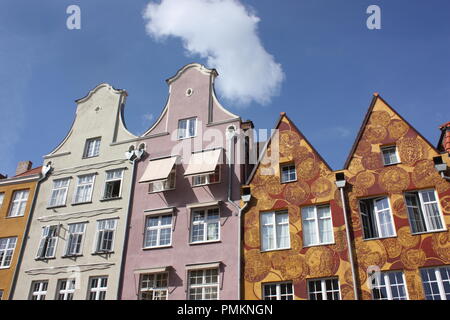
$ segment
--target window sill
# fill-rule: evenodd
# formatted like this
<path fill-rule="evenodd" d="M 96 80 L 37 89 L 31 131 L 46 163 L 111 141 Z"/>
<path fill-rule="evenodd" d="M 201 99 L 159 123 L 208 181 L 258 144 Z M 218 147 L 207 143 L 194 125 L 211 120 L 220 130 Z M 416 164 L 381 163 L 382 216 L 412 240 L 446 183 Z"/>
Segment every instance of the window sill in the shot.
<path fill-rule="evenodd" d="M 181 137 L 177 137 L 177 139 L 178 141 L 183 140 L 195 138 L 197 135 L 193 135 L 195 136 Z"/>
<path fill-rule="evenodd" d="M 46 209 L 53 209 L 66 207 L 66 204 L 61 204 L 63 205 L 48 206 L 47 205 Z"/>
<path fill-rule="evenodd" d="M 325 246 L 334 245 L 337 243 L 335 242 L 331 242 L 329 243 L 325 243 L 315 244 L 307 245 L 303 245 L 303 248 L 308 248 L 312 247 Z"/>
<path fill-rule="evenodd" d="M 419 235 L 433 233 L 437 233 L 446 232 L 449 230 L 446 228 L 444 229 L 429 231 L 428 231 L 413 233 L 411 231 L 411 235 Z"/>
<path fill-rule="evenodd" d="M 114 197 L 110 198 L 103 198 L 98 201 L 102 202 L 111 201 L 118 200 L 122 199 L 122 197 Z"/>
<path fill-rule="evenodd" d="M 7 269 L 11 268 L 11 266 L 3 266 L 5 267 L 0 267 L 0 270 Z"/>
<path fill-rule="evenodd" d="M 171 191 L 177 189 L 175 188 L 172 188 L 163 190 L 148 192 L 148 194 L 154 194 L 162 192 Z"/>
<path fill-rule="evenodd" d="M 167 248 L 171 248 L 174 246 L 170 245 L 165 245 L 163 246 L 158 246 L 148 247 L 144 247 L 141 249 L 146 251 L 149 250 L 163 249 Z"/>
<path fill-rule="evenodd" d="M 191 185 L 192 188 L 201 187 L 203 187 L 211 185 L 220 184 L 221 182 L 222 181 L 217 181 L 219 182 L 208 183 L 196 185 Z"/>
<path fill-rule="evenodd" d="M 189 245 L 200 245 L 204 244 L 219 243 L 221 242 L 220 238 L 219 240 L 202 241 L 194 242 L 189 242 Z"/>
<path fill-rule="evenodd" d="M 92 252 L 91 254 L 95 256 L 103 255 L 107 255 L 114 254 L 114 251 L 100 251 L 96 252 Z"/>
<path fill-rule="evenodd" d="M 401 164 L 401 162 L 395 162 L 397 163 L 385 164 L 383 162 L 384 167 L 395 166 L 393 165 Z"/>
<path fill-rule="evenodd" d="M 99 157 L 99 154 L 91 156 L 83 156 L 82 158 L 83 160 L 88 159 Z"/>
<path fill-rule="evenodd" d="M 8 216 L 4 217 L 7 219 L 20 218 L 25 216 L 23 215 L 18 215 L 16 216 Z"/>
<path fill-rule="evenodd" d="M 70 255 L 64 255 L 60 257 L 62 258 L 74 258 L 81 257 L 84 255 L 82 254 L 74 254 Z"/>
<path fill-rule="evenodd" d="M 35 258 L 35 261 L 43 261 L 54 260 L 56 259 L 55 255 L 54 257 L 39 257 Z"/>
<path fill-rule="evenodd" d="M 379 240 L 393 238 L 397 238 L 397 235 L 393 235 L 391 236 L 382 237 L 370 238 L 364 239 L 364 238 L 361 240 L 366 241 Z"/>
<path fill-rule="evenodd" d="M 298 181 L 296 178 L 295 180 L 289 181 L 281 181 L 280 179 L 280 184 L 285 184 L 298 182 Z"/>
<path fill-rule="evenodd" d="M 72 206 L 74 206 L 86 204 L 92 204 L 92 201 L 86 201 L 88 202 L 83 202 L 71 203 Z"/>
<path fill-rule="evenodd" d="M 280 251 L 291 250 L 292 248 L 290 247 L 288 248 L 272 249 L 264 250 L 260 250 L 261 253 L 270 252 L 276 251 Z"/>

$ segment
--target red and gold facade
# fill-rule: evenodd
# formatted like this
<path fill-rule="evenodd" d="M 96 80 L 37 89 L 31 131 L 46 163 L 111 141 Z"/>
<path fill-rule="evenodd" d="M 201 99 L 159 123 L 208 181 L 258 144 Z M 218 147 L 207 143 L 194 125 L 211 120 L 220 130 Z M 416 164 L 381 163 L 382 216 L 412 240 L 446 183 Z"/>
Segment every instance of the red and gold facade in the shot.
<path fill-rule="evenodd" d="M 263 299 L 262 285 L 287 281 L 292 282 L 294 299 L 307 299 L 307 279 L 318 279 L 331 277 L 339 279 L 341 295 L 345 299 L 351 298 L 353 290 L 351 270 L 349 262 L 342 205 L 339 191 L 335 185 L 334 173 L 287 116 L 282 114 L 277 126 L 278 132 L 271 140 L 263 157 L 254 174 L 249 185 L 251 189 L 252 198 L 249 207 L 244 216 L 244 243 L 243 247 L 244 265 L 244 299 Z M 329 205 L 332 216 L 332 227 L 334 235 L 334 244 L 304 247 L 303 242 L 301 215 L 301 208 L 313 205 Z M 265 212 L 287 210 L 288 214 L 290 239 L 290 249 L 267 251 L 261 251 L 261 242 L 260 215 Z M 281 183 L 280 176 L 280 166 L 291 163 L 295 164 L 297 180 L 293 182 Z"/>
<path fill-rule="evenodd" d="M 373 298 L 368 282 L 368 270 L 374 266 L 382 272 L 399 270 L 404 276 L 408 299 L 424 299 L 425 295 L 420 272 L 421 268 L 446 266 L 450 264 L 450 182 L 441 176 L 435 168 L 433 158 L 440 156 L 450 166 L 449 154 L 439 152 L 383 100 L 376 93 L 343 171 L 347 182 L 344 191 L 356 280 L 359 299 L 369 300 Z M 252 197 L 244 214 L 243 273 L 243 287 L 244 299 L 264 299 L 263 288 L 265 284 L 289 282 L 293 287 L 293 299 L 308 299 L 309 292 L 308 281 L 333 278 L 338 280 L 341 299 L 350 300 L 354 298 L 351 263 L 349 258 L 344 215 L 339 189 L 335 185 L 335 174 L 309 143 L 288 117 L 283 114 L 276 127 L 279 136 L 274 135 L 270 141 L 248 183 Z M 443 227 L 437 231 L 412 233 L 404 192 L 417 192 L 423 190 L 435 190 Z M 334 240 L 331 244 L 308 246 L 304 245 L 302 209 L 314 205 L 330 205 Z M 378 197 L 388 198 L 394 234 L 387 237 L 379 236 L 364 240 L 360 201 Z M 265 212 L 287 210 L 289 219 L 290 249 L 263 251 L 261 245 L 261 215 Z M 293 182 L 280 183 L 280 166 L 287 163 L 295 164 L 297 180 Z M 384 165 L 382 151 L 386 147 L 395 147 L 400 163 Z"/>
<path fill-rule="evenodd" d="M 376 265 L 383 271 L 400 271 L 404 273 L 409 299 L 425 299 L 420 271 L 420 269 L 426 267 L 450 265 L 450 182 L 441 177 L 434 167 L 433 158 L 441 155 L 436 149 L 385 102 L 381 97 L 376 94 L 346 165 L 345 171 L 350 187 L 347 194 L 351 215 L 351 223 L 356 254 L 355 258 L 361 285 L 363 292 L 370 291 L 366 282 L 366 270 L 371 265 Z M 416 192 L 422 190 L 435 190 L 440 213 L 444 222 L 444 231 L 412 233 L 405 198 L 405 192 Z M 393 218 L 394 236 L 380 239 L 364 240 L 359 203 L 360 199 L 372 198 L 382 196 L 388 197 Z M 396 146 L 400 163 L 391 165 L 384 165 L 381 151 L 384 146 Z M 448 154 L 441 157 L 450 165 Z"/>

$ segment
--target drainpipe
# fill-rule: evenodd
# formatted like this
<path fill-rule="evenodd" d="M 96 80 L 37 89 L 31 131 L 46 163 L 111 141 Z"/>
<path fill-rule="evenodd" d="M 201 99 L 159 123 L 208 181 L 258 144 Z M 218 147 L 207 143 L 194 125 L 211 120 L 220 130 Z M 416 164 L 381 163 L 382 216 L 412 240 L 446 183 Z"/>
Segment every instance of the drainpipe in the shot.
<path fill-rule="evenodd" d="M 346 232 L 346 236 L 348 247 L 349 263 L 350 261 L 352 275 L 352 279 L 354 287 L 354 300 L 359 300 L 357 284 L 356 279 L 355 267 L 352 248 L 352 244 L 350 234 L 350 230 L 347 216 L 347 212 L 344 195 L 344 188 L 346 184 L 345 177 L 343 173 L 337 173 L 336 176 L 336 182 L 335 180 L 336 185 L 340 191 L 341 200 L 343 209 L 344 217 Z"/>
<path fill-rule="evenodd" d="M 235 127 L 231 126 L 227 128 L 226 136 L 228 143 L 228 150 L 229 154 L 228 165 L 228 189 L 227 200 L 230 204 L 236 208 L 236 215 L 238 219 L 237 246 L 238 263 L 237 264 L 238 281 L 237 285 L 238 291 L 238 300 L 241 300 L 241 247 L 241 215 L 244 210 L 248 205 L 248 201 L 245 201 L 244 205 L 242 208 L 238 205 L 231 199 L 232 191 L 232 159 L 234 159 L 234 152 L 233 143 L 236 136 Z"/>
<path fill-rule="evenodd" d="M 122 296 L 123 281 L 124 277 L 125 269 L 126 254 L 128 245 L 129 231 L 130 228 L 129 223 L 130 219 L 131 221 L 132 203 L 133 195 L 135 178 L 136 164 L 141 158 L 143 154 L 143 150 L 134 150 L 126 155 L 130 155 L 129 159 L 132 163 L 132 170 L 130 186 L 129 191 L 129 199 L 127 213 L 127 217 L 125 223 L 125 230 L 124 241 L 121 260 L 121 265 L 119 275 L 119 281 L 117 295 L 117 300 L 121 300 Z"/>
<path fill-rule="evenodd" d="M 448 181 L 450 181 L 450 177 L 446 176 L 445 173 L 448 168 L 447 164 L 443 162 L 442 156 L 437 156 L 433 158 L 433 160 L 436 171 L 438 171 L 443 179 L 445 179 Z"/>
<path fill-rule="evenodd" d="M 34 208 L 36 203 L 37 196 L 39 192 L 40 184 L 46 177 L 51 168 L 51 161 L 48 164 L 42 167 L 41 173 L 41 177 L 37 180 L 32 201 L 31 203 L 30 210 L 27 220 L 25 230 L 22 239 L 22 243 L 17 261 L 17 264 L 14 272 L 9 294 L 8 300 L 12 300 L 15 291 L 17 279 L 25 250 L 25 247 L 27 242 L 27 238 L 31 224 L 32 216 L 34 212 Z"/>

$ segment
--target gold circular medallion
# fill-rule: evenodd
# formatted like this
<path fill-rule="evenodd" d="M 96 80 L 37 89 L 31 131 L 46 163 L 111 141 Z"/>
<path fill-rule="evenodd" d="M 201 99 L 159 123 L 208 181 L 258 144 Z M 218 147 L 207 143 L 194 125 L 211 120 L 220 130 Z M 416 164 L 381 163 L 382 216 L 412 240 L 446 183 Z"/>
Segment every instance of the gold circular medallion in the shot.
<path fill-rule="evenodd" d="M 255 227 L 254 228 L 246 229 L 245 230 L 244 237 L 244 241 L 245 245 L 251 248 L 258 248 L 260 245 L 260 235 L 259 228 Z"/>
<path fill-rule="evenodd" d="M 398 150 L 400 155 L 400 159 L 402 163 L 412 165 L 426 156 L 425 152 L 426 150 L 422 142 L 417 138 L 403 138 L 398 141 Z"/>
<path fill-rule="evenodd" d="M 371 143 L 365 140 L 361 140 L 358 144 L 357 149 L 356 147 L 355 154 L 361 156 L 362 156 L 366 154 L 371 152 L 371 147 L 372 149 Z"/>
<path fill-rule="evenodd" d="M 446 232 L 437 233 L 433 234 L 432 239 L 432 247 L 440 259 L 446 263 L 450 263 L 450 230 Z"/>
<path fill-rule="evenodd" d="M 433 161 L 429 160 L 420 160 L 415 166 L 413 170 L 412 176 L 412 180 L 415 186 L 420 188 L 425 187 L 433 186 L 438 182 L 442 180 L 437 171 L 435 170 Z"/>
<path fill-rule="evenodd" d="M 283 186 L 280 182 L 279 178 L 276 176 L 270 176 L 266 179 L 265 184 L 265 190 L 270 194 L 276 195 L 282 192 Z"/>
<path fill-rule="evenodd" d="M 378 126 L 374 127 L 372 126 L 368 126 L 365 131 L 363 136 L 369 143 L 374 144 L 381 143 L 386 138 L 387 134 L 387 129 L 384 127 Z"/>
<path fill-rule="evenodd" d="M 391 139 L 396 140 L 400 139 L 401 138 L 408 132 L 409 128 L 407 124 L 403 121 L 402 120 L 394 119 L 389 123 L 388 128 L 389 135 Z"/>
<path fill-rule="evenodd" d="M 426 256 L 425 252 L 421 249 L 407 249 L 402 251 L 401 256 L 401 261 L 407 270 L 408 269 L 416 269 L 423 266 L 425 262 L 426 258 Z"/>
<path fill-rule="evenodd" d="M 407 248 L 412 248 L 417 246 L 420 241 L 420 235 L 412 235 L 409 227 L 407 226 L 403 226 L 405 227 L 402 227 L 398 230 L 397 235 L 398 240 L 402 247 Z"/>
<path fill-rule="evenodd" d="M 403 198 L 397 198 L 393 203 L 393 213 L 397 216 L 401 218 L 406 218 L 407 216 L 407 210 L 405 202 Z"/>
<path fill-rule="evenodd" d="M 375 176 L 373 173 L 366 171 L 362 171 L 364 172 L 360 172 L 356 177 L 356 185 L 364 189 L 367 189 L 373 186 L 376 180 Z"/>
<path fill-rule="evenodd" d="M 408 172 L 403 169 L 399 167 L 385 167 L 381 172 L 379 176 L 379 185 L 385 190 L 391 193 L 399 193 L 407 189 L 410 183 L 410 178 Z"/>
<path fill-rule="evenodd" d="M 366 170 L 374 170 L 383 167 L 383 165 L 381 159 L 381 154 L 379 153 L 369 153 L 362 158 L 362 164 Z"/>
<path fill-rule="evenodd" d="M 450 214 L 450 196 L 444 196 L 440 201 L 442 209 L 445 214 Z"/>
<path fill-rule="evenodd" d="M 319 171 L 319 167 L 315 159 L 315 157 L 308 157 L 298 163 L 297 167 L 297 171 L 298 177 L 304 180 L 310 180 L 318 175 Z"/>
<path fill-rule="evenodd" d="M 384 127 L 388 125 L 391 119 L 391 118 L 388 112 L 383 110 L 379 111 L 373 111 L 370 116 L 369 124 L 375 126 L 382 126 Z"/>
<path fill-rule="evenodd" d="M 300 140 L 301 140 L 300 136 L 296 133 L 292 131 L 285 130 L 280 133 L 280 137 L 279 144 L 280 153 L 284 156 L 291 156 L 294 154 L 294 150 L 300 145 Z"/>
<path fill-rule="evenodd" d="M 391 259 L 399 257 L 401 253 L 402 247 L 397 239 L 393 238 L 389 238 L 381 240 L 386 250 L 388 257 Z"/>
<path fill-rule="evenodd" d="M 288 184 L 285 189 L 284 192 L 285 199 L 292 204 L 296 205 L 300 205 L 301 204 L 307 200 L 310 194 L 310 189 L 308 184 L 302 181 L 297 181 L 296 183 L 292 184 Z"/>
<path fill-rule="evenodd" d="M 267 276 L 270 271 L 271 267 L 269 255 L 265 254 L 261 254 L 259 249 L 253 249 L 245 252 L 244 269 L 244 277 L 246 281 L 253 282 L 258 282 L 262 280 Z"/>
<path fill-rule="evenodd" d="M 329 196 L 332 190 L 332 184 L 328 179 L 321 177 L 314 181 L 311 186 L 311 191 L 316 198 L 321 198 Z"/>
<path fill-rule="evenodd" d="M 339 266 L 340 260 L 338 256 L 332 250 L 327 247 L 319 246 L 309 248 L 306 252 L 305 258 L 309 269 L 309 275 L 314 277 L 334 275 Z"/>

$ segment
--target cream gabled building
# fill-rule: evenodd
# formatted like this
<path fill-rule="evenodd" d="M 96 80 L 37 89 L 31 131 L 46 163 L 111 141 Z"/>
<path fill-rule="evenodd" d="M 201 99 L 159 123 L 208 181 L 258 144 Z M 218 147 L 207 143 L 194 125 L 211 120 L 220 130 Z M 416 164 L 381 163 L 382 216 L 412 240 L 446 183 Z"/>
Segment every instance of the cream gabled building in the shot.
<path fill-rule="evenodd" d="M 60 144 L 49 154 L 44 157 L 44 165 L 48 169 L 47 176 L 40 184 L 32 215 L 32 220 L 18 276 L 14 288 L 13 299 L 72 299 L 76 300 L 95 299 L 117 299 L 119 287 L 121 266 L 132 182 L 134 162 L 137 153 L 136 137 L 127 130 L 123 122 L 123 110 L 127 93 L 123 90 L 117 90 L 107 84 L 100 84 L 85 97 L 77 100 L 76 116 L 70 131 Z"/>

